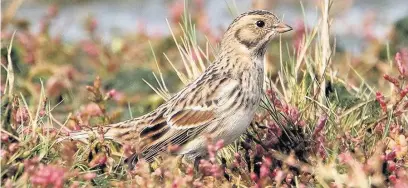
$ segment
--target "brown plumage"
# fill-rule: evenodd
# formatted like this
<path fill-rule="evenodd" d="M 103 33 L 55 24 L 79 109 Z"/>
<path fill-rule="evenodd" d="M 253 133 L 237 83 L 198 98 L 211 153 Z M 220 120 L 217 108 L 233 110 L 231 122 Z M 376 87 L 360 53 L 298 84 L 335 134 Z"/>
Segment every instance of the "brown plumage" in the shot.
<path fill-rule="evenodd" d="M 274 14 L 263 10 L 257 10 L 244 13 L 237 17 L 229 27 L 224 35 L 219 53 L 213 63 L 206 69 L 204 73 L 155 110 L 141 117 L 103 127 L 104 137 L 120 143 L 127 143 L 135 145 L 138 149 L 134 157 L 143 158 L 150 162 L 156 156 L 167 149 L 170 144 L 179 145 L 181 149 L 177 153 L 186 157 L 191 160 L 206 155 L 206 135 L 215 140 L 223 139 L 226 145 L 231 143 L 243 133 L 252 120 L 261 98 L 264 73 L 263 57 L 268 43 L 275 35 L 291 30 L 290 27 L 280 22 Z M 75 139 L 87 139 L 90 133 L 97 134 L 95 130 L 73 132 L 68 138 Z"/>

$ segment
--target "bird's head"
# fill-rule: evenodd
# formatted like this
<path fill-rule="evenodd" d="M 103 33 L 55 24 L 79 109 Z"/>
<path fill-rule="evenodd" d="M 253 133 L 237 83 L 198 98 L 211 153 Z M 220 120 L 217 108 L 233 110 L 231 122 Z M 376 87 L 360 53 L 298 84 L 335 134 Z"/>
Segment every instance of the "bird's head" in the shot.
<path fill-rule="evenodd" d="M 249 51 L 250 53 L 262 56 L 264 55 L 268 42 L 276 35 L 282 33 L 292 30 L 291 27 L 283 23 L 272 13 L 268 11 L 262 10 L 255 10 L 253 11 L 245 12 L 239 16 L 231 23 L 226 32 L 221 43 L 221 48 L 223 49 L 240 46 L 239 48 L 243 47 L 244 49 Z"/>

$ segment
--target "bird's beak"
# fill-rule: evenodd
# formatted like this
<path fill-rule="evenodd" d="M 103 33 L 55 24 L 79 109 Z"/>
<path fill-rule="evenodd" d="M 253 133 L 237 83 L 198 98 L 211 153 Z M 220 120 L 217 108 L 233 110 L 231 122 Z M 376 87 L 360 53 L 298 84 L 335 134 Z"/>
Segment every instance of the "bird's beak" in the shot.
<path fill-rule="evenodd" d="M 290 26 L 283 23 L 279 23 L 274 25 L 275 30 L 279 33 L 284 33 L 292 30 L 292 26 L 291 28 Z"/>

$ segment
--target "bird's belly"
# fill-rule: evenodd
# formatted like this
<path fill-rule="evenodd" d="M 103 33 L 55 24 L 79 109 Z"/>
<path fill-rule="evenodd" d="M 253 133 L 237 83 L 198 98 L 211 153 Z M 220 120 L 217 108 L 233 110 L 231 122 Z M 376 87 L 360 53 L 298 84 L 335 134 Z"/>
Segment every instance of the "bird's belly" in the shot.
<path fill-rule="evenodd" d="M 220 140 L 222 139 L 224 140 L 224 144 L 225 146 L 232 143 L 244 133 L 249 125 L 253 119 L 255 113 L 255 109 L 244 109 L 237 111 L 233 114 L 227 118 L 226 118 L 224 122 L 227 125 L 222 128 L 224 129 L 220 129 L 216 139 L 216 140 Z"/>
<path fill-rule="evenodd" d="M 235 141 L 241 135 L 244 133 L 251 122 L 255 113 L 255 110 L 247 110 L 243 109 L 237 111 L 222 121 L 222 125 L 218 124 L 213 127 L 219 127 L 214 130 L 214 133 L 212 139 L 215 143 L 219 140 L 224 140 L 224 146 L 228 145 Z M 198 156 L 205 156 L 207 152 L 208 140 L 208 134 L 204 134 L 189 142 L 179 150 L 178 154 L 184 155 L 191 160 Z"/>

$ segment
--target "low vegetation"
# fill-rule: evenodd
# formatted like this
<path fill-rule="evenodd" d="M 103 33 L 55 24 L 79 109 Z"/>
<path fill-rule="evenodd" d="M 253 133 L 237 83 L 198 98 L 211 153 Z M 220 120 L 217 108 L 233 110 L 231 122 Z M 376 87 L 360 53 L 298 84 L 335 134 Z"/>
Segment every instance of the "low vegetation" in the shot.
<path fill-rule="evenodd" d="M 336 38 L 330 33 L 332 2 L 325 0 L 320 4 L 320 19 L 312 29 L 302 24 L 296 25 L 292 35 L 283 35 L 272 43 L 266 59 L 267 70 L 264 97 L 258 113 L 245 134 L 233 144 L 225 147 L 222 141 L 208 139 L 209 158 L 201 160 L 198 169 L 194 169 L 192 164 L 184 163 L 176 156 L 163 156 L 151 164 L 139 160 L 134 170 L 129 170 L 123 160 L 132 153 L 132 145 L 120 145 L 96 135 L 86 143 L 69 141 L 56 144 L 57 137 L 68 135 L 70 131 L 105 125 L 138 116 L 155 108 L 175 92 L 200 74 L 211 61 L 216 53 L 219 37 L 209 30 L 202 4 L 193 4 L 187 8 L 202 13 L 190 15 L 180 4 L 174 5 L 169 23 L 171 36 L 149 35 L 143 30 L 113 40 L 106 45 L 97 34 L 98 18 L 89 17 L 83 27 L 89 34 L 88 39 L 72 43 L 62 41 L 60 35 L 54 36 L 49 35 L 49 27 L 58 12 L 58 6 L 51 6 L 44 16 L 38 33 L 33 32 L 25 20 L 2 20 L 2 28 L 13 28 L 17 31 L 2 30 L 1 87 L 1 186 L 10 187 L 187 187 L 408 187 L 408 96 L 408 48 L 394 43 L 387 44 L 375 39 L 367 39 L 366 43 L 377 50 L 364 52 L 359 56 L 355 57 L 336 47 Z M 11 6 L 5 12 L 12 12 L 15 7 Z"/>

